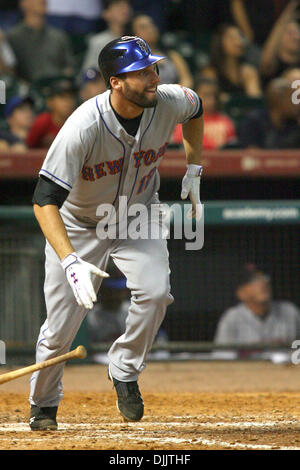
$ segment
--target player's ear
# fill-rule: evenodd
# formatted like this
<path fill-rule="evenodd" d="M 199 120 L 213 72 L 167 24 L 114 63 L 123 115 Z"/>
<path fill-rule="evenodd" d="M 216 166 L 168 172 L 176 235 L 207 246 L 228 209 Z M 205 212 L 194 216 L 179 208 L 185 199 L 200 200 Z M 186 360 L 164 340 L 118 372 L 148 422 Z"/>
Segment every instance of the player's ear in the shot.
<path fill-rule="evenodd" d="M 121 81 L 119 77 L 112 76 L 111 78 L 110 76 L 110 84 L 112 91 L 113 89 L 120 90 L 121 90 L 122 86 L 121 85 Z"/>

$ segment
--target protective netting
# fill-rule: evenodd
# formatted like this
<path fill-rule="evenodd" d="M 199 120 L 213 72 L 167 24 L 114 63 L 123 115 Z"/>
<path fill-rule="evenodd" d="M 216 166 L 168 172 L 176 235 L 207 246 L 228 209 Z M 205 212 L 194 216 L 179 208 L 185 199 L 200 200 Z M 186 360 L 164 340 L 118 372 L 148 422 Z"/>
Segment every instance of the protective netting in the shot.
<path fill-rule="evenodd" d="M 169 341 L 212 341 L 217 323 L 224 310 L 236 303 L 235 290 L 239 270 L 244 264 L 249 262 L 258 264 L 271 275 L 274 298 L 280 300 L 289 300 L 300 306 L 299 286 L 300 275 L 299 225 L 212 225 L 206 224 L 204 247 L 198 251 L 185 251 L 183 240 L 169 240 L 172 293 L 176 301 L 170 306 L 163 325 Z M 23 225 L 16 220 L 9 225 L 0 224 L 0 338 L 10 344 L 22 346 L 35 344 L 40 326 L 45 316 L 45 308 L 43 294 L 44 268 L 44 239 L 39 229 Z"/>

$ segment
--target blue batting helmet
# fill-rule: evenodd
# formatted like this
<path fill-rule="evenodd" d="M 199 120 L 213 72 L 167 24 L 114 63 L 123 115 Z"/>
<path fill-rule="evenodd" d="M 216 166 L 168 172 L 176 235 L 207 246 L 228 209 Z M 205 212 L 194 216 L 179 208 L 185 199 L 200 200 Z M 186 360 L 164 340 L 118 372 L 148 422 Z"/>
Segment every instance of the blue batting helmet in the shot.
<path fill-rule="evenodd" d="M 108 43 L 101 51 L 99 55 L 98 62 L 100 71 L 108 87 L 110 84 L 110 77 L 119 75 L 120 74 L 140 70 L 158 62 L 159 61 L 165 58 L 165 57 L 152 54 L 149 45 L 142 38 L 135 36 L 123 36 Z"/>

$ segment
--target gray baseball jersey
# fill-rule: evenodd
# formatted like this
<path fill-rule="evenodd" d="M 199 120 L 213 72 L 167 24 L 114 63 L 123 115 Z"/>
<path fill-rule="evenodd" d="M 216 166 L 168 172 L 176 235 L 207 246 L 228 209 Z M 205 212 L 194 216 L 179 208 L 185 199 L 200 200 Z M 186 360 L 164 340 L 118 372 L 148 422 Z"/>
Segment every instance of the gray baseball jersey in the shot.
<path fill-rule="evenodd" d="M 300 311 L 296 306 L 289 302 L 276 302 L 272 302 L 270 311 L 265 318 L 261 318 L 253 313 L 242 303 L 227 310 L 222 316 L 218 325 L 215 338 L 215 342 L 219 344 L 230 344 L 273 343 L 277 342 L 286 343 L 300 337 Z"/>
<path fill-rule="evenodd" d="M 131 301 L 126 322 L 125 332 L 113 344 L 108 353 L 110 374 L 120 381 L 135 381 L 145 366 L 145 360 L 165 315 L 167 306 L 173 301 L 170 289 L 167 241 L 162 236 L 158 239 L 97 239 L 96 224 L 100 218 L 96 216 L 97 207 L 102 203 L 111 203 L 118 209 L 118 196 L 128 196 L 128 207 L 134 203 L 142 203 L 150 206 L 155 197 L 160 182 L 158 168 L 176 124 L 185 122 L 197 114 L 201 103 L 194 91 L 175 85 L 160 85 L 158 89 L 158 102 L 154 108 L 145 108 L 135 137 L 129 135 L 121 125 L 111 108 L 108 91 L 82 104 L 65 123 L 50 148 L 40 173 L 49 178 L 70 192 L 60 211 L 73 247 L 80 257 L 105 271 L 110 256 L 127 279 L 127 286 L 131 292 Z M 44 288 L 47 311 L 47 318 L 40 331 L 37 345 L 36 360 L 40 362 L 68 351 L 87 312 L 84 307 L 78 305 L 55 252 L 47 241 L 46 246 L 46 275 Z M 33 373 L 31 380 L 30 403 L 42 407 L 57 406 L 63 396 L 61 380 L 64 366 L 59 365 Z M 102 282 L 98 276 L 92 280 L 96 293 Z M 145 222 L 149 227 L 163 222 L 146 218 Z"/>
<path fill-rule="evenodd" d="M 159 187 L 160 179 L 157 169 L 167 148 L 176 123 L 183 123 L 193 117 L 199 111 L 200 101 L 195 92 L 178 85 L 160 85 L 158 89 L 158 102 L 156 107 L 145 109 L 136 136 L 129 135 L 120 124 L 111 107 L 109 98 L 110 90 L 83 103 L 64 124 L 50 148 L 40 173 L 67 189 L 70 193 L 61 210 L 63 216 L 94 225 L 101 219 L 95 215 L 97 206 L 102 203 L 114 204 L 117 208 L 119 195 L 128 196 L 128 206 L 135 203 L 149 204 Z"/>

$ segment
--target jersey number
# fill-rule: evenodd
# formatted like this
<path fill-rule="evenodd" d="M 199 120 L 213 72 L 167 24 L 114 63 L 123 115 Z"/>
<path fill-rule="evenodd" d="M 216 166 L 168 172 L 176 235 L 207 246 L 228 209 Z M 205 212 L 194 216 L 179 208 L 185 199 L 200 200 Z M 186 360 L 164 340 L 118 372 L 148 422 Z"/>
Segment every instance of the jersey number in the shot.
<path fill-rule="evenodd" d="M 139 194 L 145 190 L 148 186 L 151 179 L 155 173 L 157 168 L 155 166 L 149 173 L 141 178 L 140 182 L 138 187 L 137 194 Z"/>

